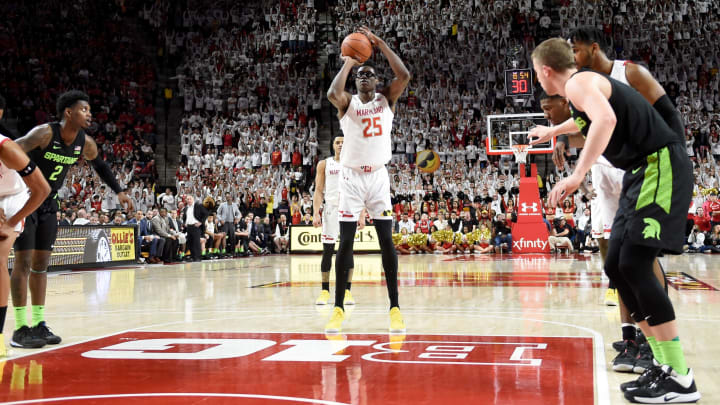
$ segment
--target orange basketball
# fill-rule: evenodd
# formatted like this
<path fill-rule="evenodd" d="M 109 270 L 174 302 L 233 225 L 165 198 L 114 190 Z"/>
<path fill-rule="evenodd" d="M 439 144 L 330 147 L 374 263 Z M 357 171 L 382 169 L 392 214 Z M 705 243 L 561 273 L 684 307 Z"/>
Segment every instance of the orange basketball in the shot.
<path fill-rule="evenodd" d="M 349 56 L 361 62 L 365 62 L 372 54 L 372 46 L 368 38 L 363 33 L 352 33 L 343 40 L 341 47 L 341 54 L 344 56 Z"/>

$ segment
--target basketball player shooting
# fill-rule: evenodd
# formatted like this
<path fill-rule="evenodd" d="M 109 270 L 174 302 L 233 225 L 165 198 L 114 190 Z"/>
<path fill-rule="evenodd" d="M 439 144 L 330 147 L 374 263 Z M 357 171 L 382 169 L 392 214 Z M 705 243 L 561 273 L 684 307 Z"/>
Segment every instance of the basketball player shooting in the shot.
<path fill-rule="evenodd" d="M 340 194 L 338 209 L 340 225 L 340 243 L 336 258 L 336 278 L 335 307 L 325 330 L 329 333 L 340 333 L 344 317 L 343 299 L 348 272 L 353 254 L 353 244 L 359 215 L 364 207 L 372 217 L 378 234 L 390 303 L 390 333 L 405 333 L 405 325 L 399 308 L 397 279 L 398 261 L 392 238 L 392 209 L 390 195 L 389 175 L 385 166 L 391 159 L 391 130 L 397 100 L 407 87 L 411 76 L 401 59 L 389 47 L 384 41 L 375 35 L 366 27 L 361 27 L 360 32 L 367 36 L 373 46 L 380 50 L 387 59 L 395 76 L 388 86 L 377 92 L 378 77 L 375 67 L 368 63 L 363 64 L 349 56 L 343 56 L 343 66 L 332 82 L 327 94 L 328 99 L 337 109 L 341 128 L 345 138 L 340 157 L 342 168 L 339 186 Z M 355 83 L 357 94 L 353 95 L 345 91 L 346 80 L 356 66 Z"/>
<path fill-rule="evenodd" d="M 71 90 L 60 95 L 56 103 L 57 115 L 60 121 L 36 126 L 25 136 L 17 140 L 17 144 L 25 151 L 40 170 L 50 186 L 51 191 L 48 197 L 37 210 L 27 217 L 24 230 L 15 243 L 15 262 L 11 277 L 11 292 L 15 313 L 16 327 L 11 342 L 11 346 L 23 348 L 34 348 L 38 337 L 48 344 L 60 344 L 61 338 L 53 333 L 46 324 L 44 314 L 47 284 L 47 272 L 49 261 L 57 235 L 57 224 L 56 213 L 58 209 L 57 191 L 62 187 L 69 169 L 81 158 L 87 159 L 103 181 L 118 195 L 118 199 L 129 211 L 133 209 L 132 200 L 123 192 L 109 166 L 99 155 L 96 142 L 83 131 L 90 126 L 92 118 L 89 96 L 81 91 Z M 32 324 L 28 323 L 26 317 L 27 292 L 29 286 L 32 303 Z"/>
<path fill-rule="evenodd" d="M 634 402 L 653 403 L 683 403 L 696 401 L 701 397 L 695 385 L 693 371 L 687 367 L 678 334 L 678 327 L 671 301 L 653 273 L 653 264 L 661 250 L 681 253 L 684 241 L 685 218 L 692 195 L 693 178 L 692 167 L 682 140 L 655 109 L 636 91 L 607 75 L 585 69 L 577 70 L 571 46 L 560 37 L 543 41 L 532 53 L 534 70 L 544 90 L 549 94 L 558 94 L 568 99 L 575 128 L 537 126 L 529 135 L 541 143 L 558 134 L 580 131 L 587 138 L 573 173 L 555 185 L 549 195 L 549 202 L 553 206 L 580 186 L 591 167 L 602 154 L 612 165 L 625 171 L 619 208 L 613 223 L 605 269 L 606 274 L 615 284 L 631 315 L 648 337 L 655 358 L 662 365 L 654 378 L 639 379 L 620 385 L 627 399 Z"/>

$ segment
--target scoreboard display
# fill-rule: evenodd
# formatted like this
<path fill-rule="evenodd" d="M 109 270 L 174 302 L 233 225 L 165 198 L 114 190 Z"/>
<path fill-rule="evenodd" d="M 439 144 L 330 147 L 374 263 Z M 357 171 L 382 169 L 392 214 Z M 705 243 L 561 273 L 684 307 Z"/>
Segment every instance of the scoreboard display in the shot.
<path fill-rule="evenodd" d="M 505 78 L 506 96 L 511 97 L 533 96 L 532 70 L 531 69 L 510 69 L 505 71 Z"/>

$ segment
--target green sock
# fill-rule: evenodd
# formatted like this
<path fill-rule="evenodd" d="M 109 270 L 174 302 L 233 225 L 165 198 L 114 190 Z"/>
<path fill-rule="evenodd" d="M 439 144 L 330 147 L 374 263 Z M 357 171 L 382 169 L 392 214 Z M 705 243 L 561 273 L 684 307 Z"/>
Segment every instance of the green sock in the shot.
<path fill-rule="evenodd" d="M 40 322 L 44 321 L 44 305 L 33 305 L 31 306 L 32 322 L 32 327 L 37 326 Z"/>
<path fill-rule="evenodd" d="M 652 336 L 647 336 L 647 340 L 648 342 L 654 357 L 656 361 L 660 364 L 665 364 L 663 353 L 659 346 L 659 342 Z"/>
<path fill-rule="evenodd" d="M 663 354 L 663 358 L 666 364 L 672 367 L 679 375 L 688 375 L 688 370 L 679 337 L 677 337 L 670 341 L 658 341 L 658 344 Z"/>
<path fill-rule="evenodd" d="M 24 306 L 22 307 L 14 307 L 15 316 L 15 320 L 16 330 L 19 329 L 24 326 L 29 326 L 26 317 L 26 307 Z"/>

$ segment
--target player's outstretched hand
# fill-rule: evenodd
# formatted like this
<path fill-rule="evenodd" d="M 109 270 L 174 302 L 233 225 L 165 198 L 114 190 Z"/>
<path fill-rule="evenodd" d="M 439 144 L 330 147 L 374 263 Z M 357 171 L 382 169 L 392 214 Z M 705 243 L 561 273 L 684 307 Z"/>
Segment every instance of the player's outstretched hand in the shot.
<path fill-rule="evenodd" d="M 529 145 L 533 145 L 546 142 L 551 139 L 553 135 L 552 130 L 554 130 L 550 127 L 541 125 L 537 125 L 537 126 L 531 129 L 528 134 L 528 138 L 530 139 Z"/>
<path fill-rule="evenodd" d="M 361 33 L 367 36 L 373 46 L 378 46 L 381 41 L 382 43 L 382 40 L 374 34 L 372 32 L 367 26 L 362 26 L 357 30 Z"/>
<path fill-rule="evenodd" d="M 313 226 L 317 228 L 318 227 L 322 226 L 322 222 L 321 215 L 318 214 L 313 217 Z"/>
<path fill-rule="evenodd" d="M 557 207 L 560 201 L 571 194 L 577 190 L 581 183 L 583 179 L 578 177 L 573 174 L 559 182 L 554 186 L 549 195 L 548 202 L 551 207 Z"/>
<path fill-rule="evenodd" d="M 564 142 L 556 142 L 556 144 L 552 154 L 552 159 L 557 168 L 563 168 L 565 164 L 565 156 L 566 146 Z"/>
<path fill-rule="evenodd" d="M 352 57 L 343 55 L 339 57 L 343 60 L 344 64 L 349 65 L 352 67 L 354 67 L 362 65 L 362 63 L 356 59 Z"/>
<path fill-rule="evenodd" d="M 358 221 L 358 230 L 362 230 L 365 228 L 366 224 L 366 222 L 365 215 L 361 215 Z"/>
<path fill-rule="evenodd" d="M 126 208 L 126 212 L 128 213 L 134 210 L 134 207 L 132 199 L 131 200 L 125 192 L 120 192 L 118 195 L 118 201 L 120 202 L 121 206 L 125 206 Z"/>

